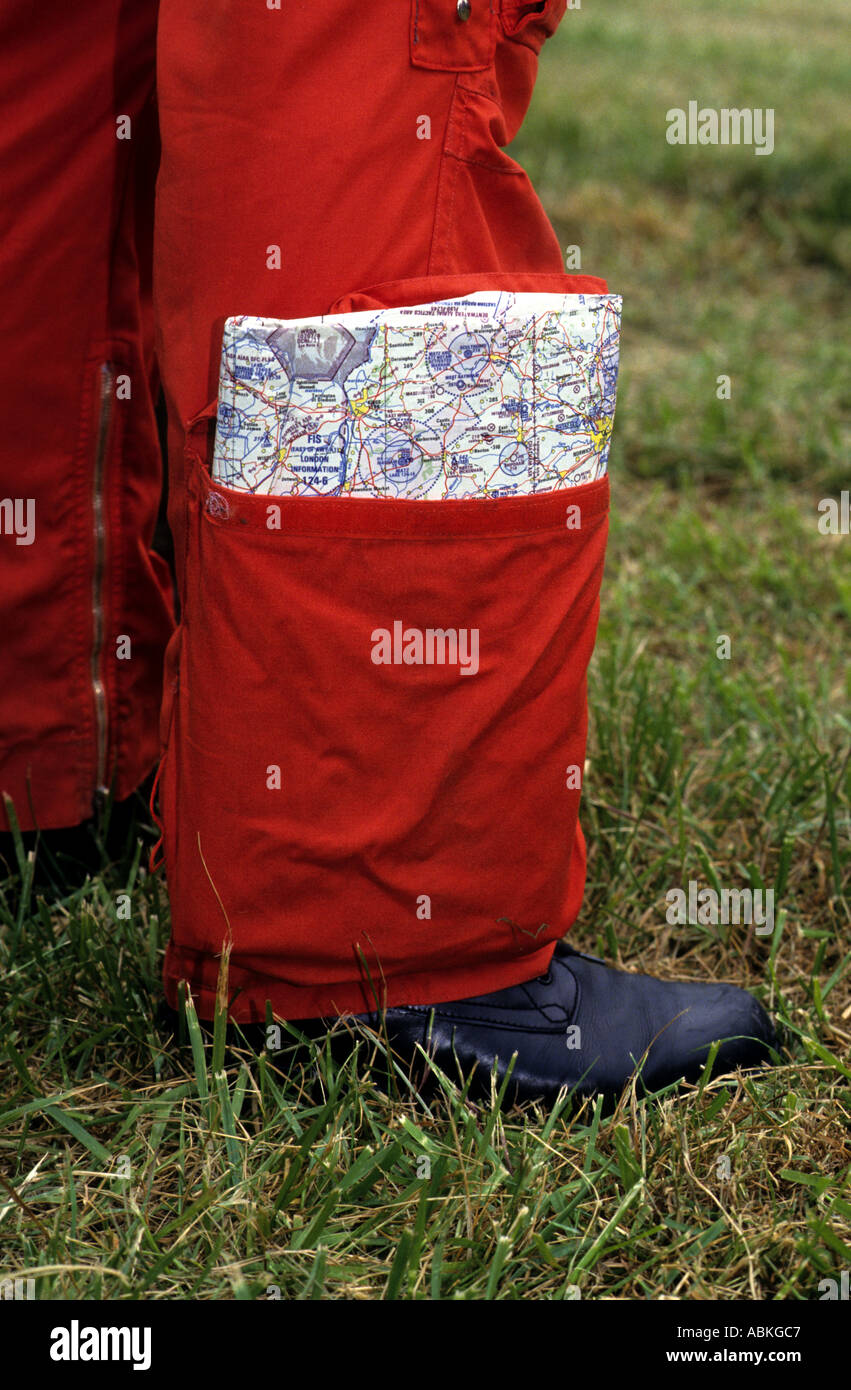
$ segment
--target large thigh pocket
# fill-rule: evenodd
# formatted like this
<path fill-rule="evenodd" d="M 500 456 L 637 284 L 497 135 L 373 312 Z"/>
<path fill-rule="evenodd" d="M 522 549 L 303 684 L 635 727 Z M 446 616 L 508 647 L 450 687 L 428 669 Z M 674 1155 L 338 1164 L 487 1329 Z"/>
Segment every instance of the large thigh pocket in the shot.
<path fill-rule="evenodd" d="M 594 639 L 607 522 L 608 480 L 534 496 L 446 502 L 338 497 L 265 497 L 222 488 L 211 479 L 199 450 L 190 443 L 187 456 L 189 525 L 180 681 L 169 760 L 165 849 L 172 903 L 174 951 L 213 956 L 229 934 L 238 978 L 255 975 L 305 993 L 325 987 L 345 1008 L 364 969 L 387 987 L 389 1002 L 417 1002 L 410 980 L 530 955 L 566 931 L 581 902 L 585 859 L 577 817 L 586 730 L 585 678 Z"/>

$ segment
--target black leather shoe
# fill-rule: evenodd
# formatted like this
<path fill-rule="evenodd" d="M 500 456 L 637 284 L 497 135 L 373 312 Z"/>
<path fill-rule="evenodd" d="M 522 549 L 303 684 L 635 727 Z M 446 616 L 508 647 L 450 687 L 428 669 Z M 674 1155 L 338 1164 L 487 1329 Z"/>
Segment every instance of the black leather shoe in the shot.
<path fill-rule="evenodd" d="M 640 1090 L 651 1094 L 677 1081 L 694 1081 L 701 1076 L 713 1041 L 722 1040 L 711 1073 L 715 1075 L 771 1061 L 770 1051 L 779 1052 L 779 1040 L 764 1008 L 747 992 L 729 984 L 662 981 L 645 975 L 625 973 L 559 942 L 546 976 L 483 996 L 431 1006 L 392 1007 L 383 1015 L 355 1016 L 385 1034 L 395 1053 L 405 1060 L 415 1059 L 418 1043 L 450 1078 L 474 1074 L 470 1093 L 487 1093 L 494 1061 L 499 1082 L 504 1078 L 513 1053 L 517 1053 L 508 1091 L 515 1100 L 553 1100 L 563 1086 L 578 1098 L 601 1093 L 612 1101 L 637 1072 Z"/>
<path fill-rule="evenodd" d="M 712 1075 L 771 1062 L 771 1052 L 780 1053 L 780 1043 L 766 1011 L 747 991 L 727 984 L 668 981 L 620 971 L 561 942 L 556 945 L 548 975 L 486 995 L 429 1006 L 393 1007 L 384 1013 L 297 1021 L 291 1027 L 305 1040 L 328 1038 L 339 1061 L 349 1054 L 366 1027 L 387 1040 L 398 1063 L 408 1070 L 418 1088 L 434 1089 L 418 1044 L 452 1080 L 471 1077 L 469 1096 L 487 1098 L 494 1062 L 498 1084 L 504 1079 L 513 1055 L 517 1054 L 508 1087 L 509 1099 L 553 1101 L 563 1086 L 577 1099 L 600 1094 L 613 1103 L 636 1073 L 640 1092 L 652 1093 L 678 1081 L 694 1081 L 702 1074 L 713 1041 L 721 1041 L 712 1069 Z M 268 1044 L 265 1025 L 232 1025 L 227 1029 L 228 1043 L 262 1051 Z M 177 1013 L 163 1004 L 159 1023 L 177 1041 L 182 1041 Z M 291 1040 L 288 1029 L 280 1050 L 294 1063 L 305 1059 L 306 1049 Z M 381 1060 L 372 1075 L 380 1081 Z M 200 1023 L 206 1034 L 212 1025 Z"/>

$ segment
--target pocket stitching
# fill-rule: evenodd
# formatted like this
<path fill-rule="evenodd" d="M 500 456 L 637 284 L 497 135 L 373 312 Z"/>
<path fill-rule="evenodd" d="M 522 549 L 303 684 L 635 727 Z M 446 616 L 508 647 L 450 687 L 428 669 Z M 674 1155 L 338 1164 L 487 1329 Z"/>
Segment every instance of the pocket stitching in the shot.
<path fill-rule="evenodd" d="M 193 499 L 201 523 L 218 530 L 244 526 L 248 534 L 274 545 L 285 539 L 335 538 L 367 542 L 398 540 L 409 542 L 433 542 L 526 537 L 566 531 L 562 517 L 550 520 L 549 511 L 555 512 L 586 489 L 595 489 L 585 500 L 583 515 L 587 524 L 567 535 L 568 542 L 579 541 L 587 531 L 606 520 L 610 509 L 610 486 L 608 473 L 587 483 L 548 492 L 500 498 L 429 502 L 422 499 L 410 500 L 380 498 L 298 497 L 268 494 L 246 494 L 219 484 L 213 479 L 198 455 L 192 453 L 192 467 L 200 490 L 193 490 Z M 403 529 L 375 529 L 372 519 L 383 515 L 374 508 L 388 508 L 395 501 L 404 507 L 453 508 L 452 515 L 458 522 L 465 518 L 465 504 L 471 504 L 467 519 L 480 516 L 479 508 L 510 503 L 510 508 L 502 507 L 504 529 L 454 529 L 425 532 Z M 288 511 L 299 510 L 306 517 L 321 521 L 320 510 L 339 512 L 340 506 L 368 508 L 370 515 L 360 514 L 369 525 L 359 530 L 338 529 L 330 525 L 325 529 L 282 526 L 271 530 L 258 519 L 241 516 L 238 511 L 249 497 L 265 508 L 277 502 Z M 219 491 L 224 494 L 230 510 L 227 518 L 211 514 L 206 505 L 206 496 Z M 532 525 L 519 515 L 515 526 L 509 525 L 512 511 L 519 514 L 527 511 L 529 505 L 548 514 L 539 525 Z M 446 513 L 428 512 L 444 525 L 450 520 Z M 230 502 L 229 497 L 234 497 L 236 512 Z"/>

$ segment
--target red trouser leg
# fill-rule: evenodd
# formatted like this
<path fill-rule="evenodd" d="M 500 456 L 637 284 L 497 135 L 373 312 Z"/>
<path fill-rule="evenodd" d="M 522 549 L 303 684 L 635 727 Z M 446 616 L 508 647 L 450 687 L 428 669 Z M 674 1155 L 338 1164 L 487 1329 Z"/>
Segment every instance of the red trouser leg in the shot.
<path fill-rule="evenodd" d="M 448 0 L 321 0 L 309 5 L 210 6 L 207 0 L 162 0 L 157 48 L 162 147 L 155 244 L 158 348 L 170 415 L 170 518 L 176 546 L 184 618 L 167 657 L 162 804 L 173 931 L 165 969 L 168 997 L 185 978 L 210 1014 L 223 940 L 231 939 L 230 984 L 235 1018 L 261 1018 L 267 998 L 278 1014 L 298 1018 L 373 1004 L 424 1003 L 496 989 L 541 971 L 580 906 L 586 864 L 575 788 L 566 789 L 565 766 L 584 762 L 585 672 L 594 637 L 607 508 L 606 479 L 584 490 L 582 535 L 565 528 L 565 494 L 477 503 L 293 498 L 274 537 L 266 527 L 264 499 L 211 488 L 205 417 L 213 411 L 223 319 L 239 313 L 290 319 L 363 304 L 418 303 L 483 286 L 563 292 L 601 287 L 564 276 L 557 241 L 525 174 L 500 148 L 514 136 L 529 102 L 540 44 L 562 15 L 564 0 L 540 6 L 473 2 L 466 24 Z M 369 633 L 398 619 L 482 630 L 482 669 L 469 680 L 370 664 Z"/>
<path fill-rule="evenodd" d="M 156 761 L 163 650 L 172 627 L 170 581 L 165 564 L 149 550 L 160 497 L 161 467 L 152 403 L 155 376 L 150 298 L 151 204 L 157 149 L 153 94 L 155 3 L 94 0 L 85 6 L 34 7 L 23 0 L 6 0 L 0 19 L 0 50 L 5 92 L 14 104 L 0 126 L 0 162 L 3 190 L 0 236 L 0 301 L 3 307 L 0 389 L 0 791 L 11 797 L 22 828 L 71 826 L 90 816 L 97 789 L 111 787 L 119 798 L 129 795 Z M 0 805 L 0 827 L 9 825 Z"/>

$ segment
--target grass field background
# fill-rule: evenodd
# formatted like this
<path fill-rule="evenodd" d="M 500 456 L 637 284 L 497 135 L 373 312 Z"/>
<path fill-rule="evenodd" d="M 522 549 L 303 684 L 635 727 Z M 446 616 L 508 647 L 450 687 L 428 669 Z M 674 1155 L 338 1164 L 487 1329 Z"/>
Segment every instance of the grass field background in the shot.
<path fill-rule="evenodd" d="M 572 938 L 579 947 L 658 974 L 734 980 L 755 990 L 787 1026 L 791 1062 L 770 1073 L 703 1084 L 649 1106 L 627 1093 L 614 1116 L 589 1105 L 576 1114 L 468 1105 L 449 1080 L 438 1099 L 381 1095 L 366 1060 L 339 1068 L 320 1054 L 300 1085 L 269 1060 L 175 1053 L 154 1022 L 169 905 L 161 879 L 144 876 L 141 840 L 126 861 L 49 901 L 32 891 L 26 856 L 0 887 L 2 995 L 0 1153 L 0 1278 L 35 1276 L 38 1297 L 139 1298 L 335 1298 L 819 1298 L 818 1281 L 851 1268 L 851 1016 L 849 903 L 851 537 L 819 533 L 817 502 L 848 487 L 848 272 L 851 262 L 848 13 L 838 0 L 584 0 L 545 49 L 533 108 L 513 152 L 530 171 L 564 246 L 580 245 L 584 272 L 602 274 L 624 298 L 622 369 L 612 457 L 613 513 L 599 636 L 590 679 L 592 719 L 583 817 L 589 841 L 588 895 Z M 742 927 L 668 927 L 664 893 L 692 879 L 706 885 L 774 887 L 780 927 L 771 940 Z M 775 108 L 775 152 L 667 145 L 665 112 L 689 104 Z M 718 375 L 732 377 L 731 400 L 716 399 Z M 718 635 L 731 637 L 731 660 L 715 657 Z M 119 893 L 130 893 L 130 920 L 116 914 Z"/>

